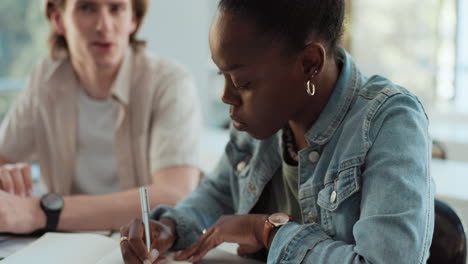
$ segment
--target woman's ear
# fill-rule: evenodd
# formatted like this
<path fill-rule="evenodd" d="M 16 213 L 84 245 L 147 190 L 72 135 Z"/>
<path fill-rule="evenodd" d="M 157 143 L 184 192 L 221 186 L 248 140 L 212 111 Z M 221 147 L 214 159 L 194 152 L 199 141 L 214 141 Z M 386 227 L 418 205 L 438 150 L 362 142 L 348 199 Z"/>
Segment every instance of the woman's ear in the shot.
<path fill-rule="evenodd" d="M 317 42 L 312 42 L 305 47 L 302 54 L 302 70 L 304 75 L 307 80 L 310 76 L 319 74 L 322 70 L 326 59 L 326 51 L 324 47 L 321 43 Z"/>
<path fill-rule="evenodd" d="M 62 16 L 60 12 L 59 11 L 55 9 L 56 10 L 52 10 L 50 14 L 50 21 L 56 33 L 63 36 L 64 34 L 65 36 L 65 28 L 63 22 Z"/>

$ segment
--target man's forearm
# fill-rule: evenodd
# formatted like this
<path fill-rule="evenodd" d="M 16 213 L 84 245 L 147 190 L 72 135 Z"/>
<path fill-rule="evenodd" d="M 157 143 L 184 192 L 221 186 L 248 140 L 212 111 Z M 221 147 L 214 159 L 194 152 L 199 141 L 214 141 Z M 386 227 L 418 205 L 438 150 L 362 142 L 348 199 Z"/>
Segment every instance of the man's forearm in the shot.
<path fill-rule="evenodd" d="M 58 229 L 63 231 L 82 230 L 108 230 L 106 229 L 118 230 L 120 226 L 128 222 L 135 217 L 141 217 L 141 210 L 138 189 L 134 188 L 126 191 L 105 195 L 94 196 L 84 195 L 70 196 L 64 197 L 64 207 L 60 217 Z M 154 175 L 155 179 L 153 184 L 147 186 L 150 200 L 151 208 L 161 204 L 168 205 L 174 205 L 188 194 L 195 186 L 194 182 L 198 182 L 198 170 L 191 168 L 175 168 L 168 169 Z"/>
<path fill-rule="evenodd" d="M 137 188 L 129 190 L 107 195 L 94 196 L 82 195 L 64 197 L 64 207 L 60 217 L 58 229 L 63 231 L 82 230 L 108 230 L 106 229 L 118 230 L 120 226 L 128 222 L 133 218 L 137 217 L 141 217 L 141 210 L 138 191 Z M 161 186 L 147 186 L 149 190 L 150 201 L 151 205 L 171 203 L 177 199 L 176 195 L 168 188 Z"/>

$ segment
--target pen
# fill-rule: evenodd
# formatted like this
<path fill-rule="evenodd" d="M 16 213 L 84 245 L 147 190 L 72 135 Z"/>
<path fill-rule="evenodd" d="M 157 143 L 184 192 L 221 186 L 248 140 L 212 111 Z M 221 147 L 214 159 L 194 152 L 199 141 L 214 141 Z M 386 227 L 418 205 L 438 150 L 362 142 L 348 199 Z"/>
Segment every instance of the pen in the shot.
<path fill-rule="evenodd" d="M 151 246 L 150 234 L 149 219 L 149 199 L 147 189 L 144 187 L 140 187 L 139 191 L 140 193 L 140 200 L 141 204 L 142 216 L 144 227 L 146 241 L 147 251 L 150 252 Z"/>

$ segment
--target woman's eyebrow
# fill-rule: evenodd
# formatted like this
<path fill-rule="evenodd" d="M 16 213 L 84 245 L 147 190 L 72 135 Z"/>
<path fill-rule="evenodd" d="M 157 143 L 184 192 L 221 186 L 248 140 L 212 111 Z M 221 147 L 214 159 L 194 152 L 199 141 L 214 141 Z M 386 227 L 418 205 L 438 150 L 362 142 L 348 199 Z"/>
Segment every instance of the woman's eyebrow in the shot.
<path fill-rule="evenodd" d="M 218 67 L 221 72 L 229 72 L 235 70 L 237 70 L 241 68 L 247 66 L 244 64 L 232 64 L 234 65 L 225 66 L 227 67 L 222 67 L 218 66 Z"/>

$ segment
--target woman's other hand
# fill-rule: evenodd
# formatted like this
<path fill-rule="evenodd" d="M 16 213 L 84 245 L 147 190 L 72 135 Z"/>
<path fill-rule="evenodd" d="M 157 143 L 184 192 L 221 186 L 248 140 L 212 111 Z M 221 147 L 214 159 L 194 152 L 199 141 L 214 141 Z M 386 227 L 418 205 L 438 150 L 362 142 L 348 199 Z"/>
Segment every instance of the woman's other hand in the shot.
<path fill-rule="evenodd" d="M 250 214 L 248 215 L 227 215 L 223 216 L 209 229 L 200 237 L 200 239 L 189 248 L 177 254 L 175 259 L 180 261 L 184 260 L 192 262 L 197 262 L 211 250 L 224 242 L 237 243 L 240 245 L 238 252 L 239 255 L 244 255 L 256 252 L 263 248 L 262 235 L 265 221 L 268 217 L 268 215 L 262 215 Z"/>

